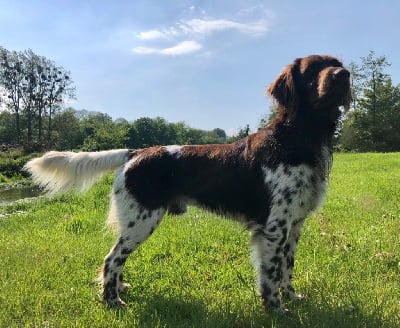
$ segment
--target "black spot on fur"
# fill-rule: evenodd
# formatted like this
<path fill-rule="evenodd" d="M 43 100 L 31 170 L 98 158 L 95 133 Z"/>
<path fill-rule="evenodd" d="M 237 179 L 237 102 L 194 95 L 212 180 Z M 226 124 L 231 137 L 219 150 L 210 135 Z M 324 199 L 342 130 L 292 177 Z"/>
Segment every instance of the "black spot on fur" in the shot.
<path fill-rule="evenodd" d="M 132 251 L 133 250 L 129 248 L 125 248 L 121 250 L 121 254 L 125 255 L 129 255 Z"/>
<path fill-rule="evenodd" d="M 291 191 L 289 187 L 285 187 L 284 191 L 283 189 L 282 195 L 285 200 L 288 204 L 291 204 L 292 202 L 292 197 L 290 196 L 296 192 Z"/>
<path fill-rule="evenodd" d="M 117 284 L 115 279 L 111 279 L 105 284 L 104 289 L 104 299 L 107 301 L 112 301 L 116 299 L 117 297 L 117 293 L 116 286 Z"/>
<path fill-rule="evenodd" d="M 271 258 L 271 262 L 275 264 L 277 264 L 281 262 L 281 257 L 279 256 L 275 256 Z"/>
<path fill-rule="evenodd" d="M 293 268 L 294 266 L 294 258 L 291 256 L 290 255 L 287 259 L 287 269 Z"/>
<path fill-rule="evenodd" d="M 127 258 L 122 258 L 118 257 L 116 258 L 115 258 L 113 262 L 118 266 L 121 266 L 125 263 L 126 259 Z"/>
<path fill-rule="evenodd" d="M 274 275 L 275 269 L 275 268 L 276 267 L 272 266 L 268 268 L 264 265 L 262 265 L 261 268 L 261 272 L 269 278 L 267 279 L 272 279 L 270 278 Z"/>
<path fill-rule="evenodd" d="M 128 228 L 131 228 L 135 226 L 136 222 L 134 221 L 130 221 L 128 224 Z"/>
<path fill-rule="evenodd" d="M 279 227 L 284 227 L 287 223 L 287 221 L 283 219 L 281 220 L 279 220 L 278 223 Z"/>
<path fill-rule="evenodd" d="M 262 286 L 262 296 L 264 299 L 268 299 L 272 293 L 272 291 L 270 287 L 268 285 L 264 284 Z"/>
<path fill-rule="evenodd" d="M 288 176 L 291 176 L 292 174 L 292 172 L 286 164 L 284 167 L 284 171 L 283 169 L 284 173 Z"/>

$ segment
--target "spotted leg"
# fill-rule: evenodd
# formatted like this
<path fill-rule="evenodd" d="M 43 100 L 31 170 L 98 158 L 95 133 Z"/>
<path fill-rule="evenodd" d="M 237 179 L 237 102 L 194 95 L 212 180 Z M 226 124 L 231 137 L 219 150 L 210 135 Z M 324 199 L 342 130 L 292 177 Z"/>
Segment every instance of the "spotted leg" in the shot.
<path fill-rule="evenodd" d="M 129 217 L 118 217 L 120 228 L 120 234 L 117 242 L 106 257 L 101 271 L 101 275 L 99 279 L 103 288 L 103 298 L 105 302 L 111 306 L 115 306 L 126 305 L 119 296 L 119 292 L 124 291 L 128 285 L 122 283 L 122 271 L 126 260 L 130 254 L 132 252 L 153 233 L 154 230 L 158 225 L 165 211 L 160 209 L 151 211 L 142 208 L 136 204 L 130 208 L 135 210 L 131 212 Z"/>
<path fill-rule="evenodd" d="M 283 251 L 282 272 L 282 277 L 280 286 L 282 295 L 285 299 L 293 300 L 297 300 L 297 301 L 302 299 L 302 295 L 296 294 L 294 288 L 292 284 L 292 280 L 294 264 L 295 253 L 298 242 L 300 235 L 301 229 L 304 223 L 304 219 L 301 219 L 294 222 L 290 230 L 289 236 Z"/>
<path fill-rule="evenodd" d="M 286 220 L 282 219 L 269 219 L 267 225 L 264 227 L 259 227 L 252 231 L 252 246 L 254 254 L 255 265 L 257 274 L 258 286 L 264 305 L 268 308 L 274 308 L 284 312 L 279 294 L 279 289 L 281 278 L 281 271 L 283 256 L 283 247 L 286 243 L 288 232 L 288 225 Z"/>

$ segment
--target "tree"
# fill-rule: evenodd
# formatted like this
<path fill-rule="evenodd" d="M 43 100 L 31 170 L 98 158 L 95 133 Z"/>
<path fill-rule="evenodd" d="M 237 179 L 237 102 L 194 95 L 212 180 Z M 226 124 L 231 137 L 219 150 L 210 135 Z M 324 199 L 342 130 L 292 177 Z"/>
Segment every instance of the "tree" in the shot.
<path fill-rule="evenodd" d="M 0 48 L 0 85 L 3 89 L 2 98 L 2 103 L 4 103 L 6 108 L 15 114 L 15 128 L 18 143 L 21 138 L 21 128 L 20 124 L 22 89 L 22 83 L 24 79 L 24 74 L 21 62 L 16 51 L 11 52 L 3 48 Z"/>
<path fill-rule="evenodd" d="M 247 125 L 243 128 L 240 128 L 238 134 L 230 138 L 229 141 L 232 142 L 236 141 L 248 136 L 250 133 L 250 128 L 249 124 L 245 124 Z"/>
<path fill-rule="evenodd" d="M 110 115 L 98 112 L 88 112 L 90 113 L 81 120 L 81 129 L 84 140 L 83 142 L 82 149 L 86 151 L 95 151 L 107 149 L 120 148 L 126 147 L 128 130 L 127 125 L 121 124 L 117 124 L 113 122 Z"/>
<path fill-rule="evenodd" d="M 276 104 L 272 104 L 270 107 L 270 113 L 262 117 L 258 125 L 258 129 L 262 129 L 263 128 L 270 123 L 278 116 L 279 112 L 279 108 Z"/>
<path fill-rule="evenodd" d="M 361 57 L 362 65 L 351 64 L 351 68 L 353 84 L 353 102 L 352 107 L 343 123 L 342 135 L 339 141 L 345 149 L 364 151 L 394 151 L 400 149 L 400 132 L 398 128 L 400 120 L 400 85 L 394 86 L 390 76 L 385 73 L 385 68 L 391 65 L 384 56 L 376 57 L 372 50 L 367 57 Z"/>
<path fill-rule="evenodd" d="M 18 139 L 19 142 L 22 136 L 21 121 L 23 117 L 24 128 L 26 128 L 26 136 L 29 141 L 35 138 L 41 141 L 43 136 L 44 118 L 47 118 L 47 140 L 50 144 L 50 140 L 52 125 L 52 119 L 55 113 L 63 104 L 65 99 L 73 98 L 75 90 L 70 79 L 70 74 L 61 67 L 56 66 L 55 63 L 42 56 L 38 56 L 31 50 L 27 50 L 22 52 L 10 51 L 0 47 L 0 85 L 3 89 L 5 94 L 2 99 L 6 106 L 6 108 L 15 114 L 15 122 Z"/>
<path fill-rule="evenodd" d="M 14 124 L 14 116 L 12 113 L 5 111 L 0 111 L 0 143 L 12 144 L 17 138 L 16 132 Z"/>
<path fill-rule="evenodd" d="M 55 148 L 61 150 L 72 150 L 82 145 L 84 140 L 81 127 L 81 123 L 79 119 L 76 114 L 75 110 L 71 108 L 67 108 L 66 110 L 56 113 L 53 120 L 54 122 L 51 138 L 54 142 L 53 143 Z"/>

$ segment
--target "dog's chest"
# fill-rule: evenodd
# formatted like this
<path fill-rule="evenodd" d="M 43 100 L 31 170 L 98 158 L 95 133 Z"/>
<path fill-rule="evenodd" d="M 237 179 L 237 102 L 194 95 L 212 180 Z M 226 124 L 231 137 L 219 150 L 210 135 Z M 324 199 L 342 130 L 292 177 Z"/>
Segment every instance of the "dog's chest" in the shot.
<path fill-rule="evenodd" d="M 286 216 L 293 220 L 299 219 L 303 219 L 312 211 L 318 208 L 323 201 L 326 191 L 327 178 L 324 173 L 314 169 L 307 165 L 289 166 L 282 164 L 273 170 L 264 167 L 265 182 L 270 194 L 270 215 L 275 216 Z"/>

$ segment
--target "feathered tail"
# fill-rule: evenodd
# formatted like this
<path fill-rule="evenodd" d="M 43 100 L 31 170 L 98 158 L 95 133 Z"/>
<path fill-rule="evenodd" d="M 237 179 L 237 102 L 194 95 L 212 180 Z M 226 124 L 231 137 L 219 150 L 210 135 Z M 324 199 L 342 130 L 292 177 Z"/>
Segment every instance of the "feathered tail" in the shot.
<path fill-rule="evenodd" d="M 34 182 L 43 187 L 51 194 L 62 193 L 74 189 L 81 192 L 87 191 L 93 184 L 105 174 L 116 169 L 128 161 L 130 157 L 127 149 L 121 149 L 119 150 L 112 150 L 96 152 L 82 152 L 78 153 L 70 152 L 60 152 L 52 151 L 45 154 L 41 157 L 30 160 L 24 167 L 24 170 L 30 173 Z"/>

